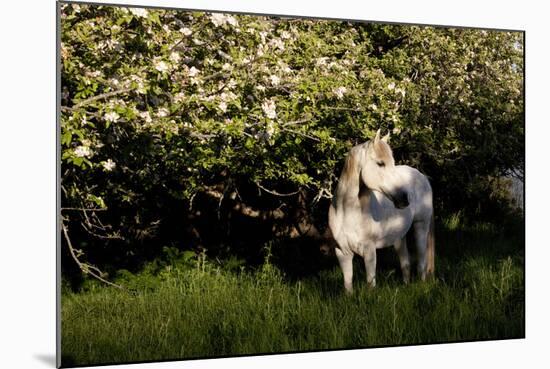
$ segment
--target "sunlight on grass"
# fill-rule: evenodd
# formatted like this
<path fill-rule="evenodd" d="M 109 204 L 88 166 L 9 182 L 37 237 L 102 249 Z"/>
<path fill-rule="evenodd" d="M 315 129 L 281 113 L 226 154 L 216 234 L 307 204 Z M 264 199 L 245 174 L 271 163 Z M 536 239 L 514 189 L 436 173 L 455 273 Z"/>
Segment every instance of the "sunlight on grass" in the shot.
<path fill-rule="evenodd" d="M 523 264 L 520 252 L 505 257 L 494 252 L 495 258 L 469 256 L 462 258 L 439 256 L 436 279 L 425 283 L 415 282 L 406 286 L 401 283 L 399 275 L 392 270 L 381 273 L 379 287 L 368 290 L 360 272 L 356 277 L 356 290 L 353 296 L 343 295 L 340 271 L 336 268 L 320 271 L 317 275 L 290 282 L 270 261 L 270 251 L 268 247 L 265 262 L 255 271 L 232 271 L 211 262 L 202 254 L 164 267 L 156 274 L 145 272 L 139 274 L 121 273 L 118 280 L 135 292 L 131 294 L 92 283 L 81 293 L 65 292 L 62 297 L 62 342 L 64 365 L 171 359 L 279 352 L 487 339 L 519 338 L 524 335 L 524 311 Z M 466 255 L 473 249 L 483 247 L 490 250 L 497 244 L 502 250 L 504 242 L 521 242 L 508 238 L 469 244 Z M 443 238 L 452 252 L 452 241 Z M 454 229 L 452 220 L 447 223 L 448 229 Z M 469 240 L 463 234 L 459 240 Z"/>

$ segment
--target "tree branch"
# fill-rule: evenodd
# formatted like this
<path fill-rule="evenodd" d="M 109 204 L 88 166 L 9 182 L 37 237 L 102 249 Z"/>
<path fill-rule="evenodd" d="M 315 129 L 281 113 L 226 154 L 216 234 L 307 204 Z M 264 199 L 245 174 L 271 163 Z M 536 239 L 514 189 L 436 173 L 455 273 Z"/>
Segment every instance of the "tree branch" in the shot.
<path fill-rule="evenodd" d="M 108 92 L 91 97 L 83 100 L 75 104 L 71 109 L 77 109 L 94 101 L 95 101 L 99 100 L 126 93 L 132 90 L 131 88 L 126 88 L 122 89 Z"/>
<path fill-rule="evenodd" d="M 217 135 L 213 134 L 204 134 L 196 132 L 190 131 L 189 132 L 189 136 L 194 138 L 203 139 L 207 140 L 211 138 L 217 137 Z"/>
<path fill-rule="evenodd" d="M 286 128 L 283 128 L 282 131 L 284 131 L 292 133 L 303 136 L 304 137 L 312 140 L 318 142 L 320 142 L 320 139 L 316 138 L 318 137 L 311 136 L 307 134 L 294 130 Z"/>
<path fill-rule="evenodd" d="M 62 226 L 62 230 L 70 252 L 72 257 L 79 267 L 84 274 L 88 274 L 104 283 L 128 292 L 128 290 L 124 287 L 115 283 L 109 281 L 105 279 L 101 276 L 102 272 L 96 267 L 90 264 L 80 261 L 78 257 L 75 252 L 75 250 L 69 237 L 67 229 L 63 221 L 61 225 Z"/>
<path fill-rule="evenodd" d="M 108 209 L 106 208 L 95 208 L 91 209 L 87 208 L 82 208 L 68 207 L 64 207 L 66 208 L 61 208 L 62 212 L 64 210 L 81 211 L 86 212 L 103 211 L 105 211 Z"/>
<path fill-rule="evenodd" d="M 255 209 L 241 202 L 237 202 L 231 209 L 245 216 L 253 218 L 270 219 L 283 219 L 285 216 L 284 212 L 280 209 L 268 210 L 261 210 Z M 223 193 L 213 187 L 209 187 L 205 186 L 203 193 L 215 199 L 219 200 L 223 197 Z"/>
<path fill-rule="evenodd" d="M 266 192 L 276 196 L 284 197 L 291 196 L 295 195 L 299 193 L 299 190 L 289 193 L 280 193 L 276 191 L 272 190 L 270 190 L 262 186 L 259 182 L 255 182 L 255 183 L 258 187 Z"/>
<path fill-rule="evenodd" d="M 329 110 L 346 111 L 363 112 L 366 110 L 358 108 L 339 107 L 325 106 L 320 107 L 325 110 Z"/>
<path fill-rule="evenodd" d="M 297 120 L 286 122 L 282 124 L 283 127 L 286 126 L 292 125 L 299 124 L 311 121 L 311 117 L 306 117 L 308 118 L 304 118 Z"/>

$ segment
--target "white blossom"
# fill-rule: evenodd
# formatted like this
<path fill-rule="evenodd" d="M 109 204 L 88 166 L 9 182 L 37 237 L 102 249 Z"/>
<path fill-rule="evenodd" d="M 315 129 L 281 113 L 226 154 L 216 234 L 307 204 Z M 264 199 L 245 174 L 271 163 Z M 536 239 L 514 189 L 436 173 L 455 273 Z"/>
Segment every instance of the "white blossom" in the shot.
<path fill-rule="evenodd" d="M 229 24 L 233 26 L 237 26 L 238 24 L 236 18 L 230 15 L 227 15 L 219 13 L 215 13 L 210 16 L 210 18 L 211 22 L 217 27 L 222 26 L 228 23 Z"/>
<path fill-rule="evenodd" d="M 275 75 L 271 75 L 269 78 L 272 85 L 275 86 L 279 85 L 280 81 L 280 78 L 279 77 Z"/>
<path fill-rule="evenodd" d="M 376 111 L 378 108 L 376 104 L 370 104 L 369 107 L 371 109 L 374 111 Z"/>
<path fill-rule="evenodd" d="M 101 163 L 105 171 L 111 171 L 116 167 L 116 163 L 109 158 L 107 161 L 104 161 Z"/>
<path fill-rule="evenodd" d="M 196 68 L 194 66 L 189 69 L 188 74 L 190 77 L 194 77 L 198 75 L 200 72 L 200 70 Z"/>
<path fill-rule="evenodd" d="M 390 90 L 393 90 L 395 88 L 395 84 L 394 82 L 390 82 L 392 83 L 388 84 L 387 88 Z"/>
<path fill-rule="evenodd" d="M 136 16 L 141 17 L 146 17 L 148 16 L 148 12 L 146 9 L 142 8 L 129 8 L 129 11 Z"/>
<path fill-rule="evenodd" d="M 107 113 L 104 115 L 104 119 L 107 121 L 112 122 L 116 122 L 121 117 L 116 112 L 112 111 L 112 112 Z"/>
<path fill-rule="evenodd" d="M 238 22 L 236 18 L 230 15 L 228 15 L 227 17 L 226 15 L 226 20 L 230 25 L 235 27 L 238 26 Z"/>
<path fill-rule="evenodd" d="M 170 112 L 169 111 L 167 108 L 159 108 L 156 115 L 159 117 L 164 117 L 168 116 Z"/>
<path fill-rule="evenodd" d="M 176 120 L 170 120 L 169 123 L 166 128 L 168 129 L 168 131 L 175 135 L 178 135 L 179 133 L 179 128 L 175 121 Z"/>
<path fill-rule="evenodd" d="M 263 111 L 267 117 L 271 119 L 275 119 L 277 117 L 276 110 L 276 106 L 275 102 L 271 99 L 269 100 L 265 100 L 262 104 L 261 106 Z"/>
<path fill-rule="evenodd" d="M 281 35 L 280 35 L 282 39 L 289 39 L 291 38 L 291 34 L 287 31 L 285 31 L 281 32 Z"/>
<path fill-rule="evenodd" d="M 151 115 L 150 115 L 149 111 L 145 111 L 140 113 L 139 112 L 139 116 L 143 119 L 144 119 L 146 123 L 151 123 L 152 121 Z"/>
<path fill-rule="evenodd" d="M 217 13 L 213 13 L 210 18 L 213 24 L 217 27 L 222 26 L 225 24 L 226 24 L 226 18 L 224 14 Z"/>
<path fill-rule="evenodd" d="M 165 62 L 161 60 L 158 58 L 156 58 L 153 63 L 156 70 L 160 72 L 164 72 L 168 71 L 169 67 L 169 65 Z"/>
<path fill-rule="evenodd" d="M 335 89 L 334 92 L 338 99 L 342 99 L 344 95 L 347 91 L 347 88 L 342 86 Z"/>
<path fill-rule="evenodd" d="M 218 105 L 218 107 L 221 111 L 225 113 L 227 110 L 227 103 L 225 101 L 221 101 Z"/>
<path fill-rule="evenodd" d="M 235 100 L 237 96 L 232 92 L 224 92 L 220 94 L 220 99 L 225 102 L 231 101 Z"/>
<path fill-rule="evenodd" d="M 137 84 L 137 88 L 136 91 L 141 94 L 145 94 L 146 92 L 143 79 L 140 77 L 135 75 L 131 77 L 131 80 L 135 82 Z"/>
<path fill-rule="evenodd" d="M 227 87 L 230 89 L 232 89 L 236 87 L 237 86 L 237 82 L 236 80 L 232 78 L 232 80 L 231 78 L 227 84 Z"/>
<path fill-rule="evenodd" d="M 232 69 L 232 66 L 228 63 L 226 63 L 222 65 L 222 70 L 228 71 Z"/>
<path fill-rule="evenodd" d="M 269 138 L 271 138 L 275 131 L 275 128 L 272 122 L 268 122 L 267 125 L 266 130 L 266 134 L 267 134 Z"/>
<path fill-rule="evenodd" d="M 327 64 L 327 60 L 330 58 L 327 57 L 321 57 L 316 59 L 316 65 L 319 66 L 323 66 Z"/>
<path fill-rule="evenodd" d="M 174 101 L 177 102 L 183 102 L 185 99 L 185 94 L 183 92 L 179 92 L 174 95 Z"/>
<path fill-rule="evenodd" d="M 177 52 L 172 52 L 170 55 L 170 60 L 176 63 L 178 63 L 181 59 L 181 55 Z"/>
<path fill-rule="evenodd" d="M 288 65 L 283 62 L 281 62 L 280 64 L 279 62 L 279 67 L 282 72 L 288 74 L 292 73 L 293 71 Z"/>
<path fill-rule="evenodd" d="M 272 39 L 269 43 L 270 46 L 274 48 L 278 49 L 282 51 L 285 49 L 284 41 L 278 38 L 274 38 L 276 39 Z"/>
<path fill-rule="evenodd" d="M 78 146 L 78 147 L 74 149 L 74 155 L 78 157 L 87 157 L 91 156 L 92 153 L 90 148 L 87 146 Z"/>
<path fill-rule="evenodd" d="M 192 33 L 191 29 L 187 27 L 182 27 L 184 28 L 180 28 L 179 32 L 183 34 L 185 36 L 190 36 Z"/>

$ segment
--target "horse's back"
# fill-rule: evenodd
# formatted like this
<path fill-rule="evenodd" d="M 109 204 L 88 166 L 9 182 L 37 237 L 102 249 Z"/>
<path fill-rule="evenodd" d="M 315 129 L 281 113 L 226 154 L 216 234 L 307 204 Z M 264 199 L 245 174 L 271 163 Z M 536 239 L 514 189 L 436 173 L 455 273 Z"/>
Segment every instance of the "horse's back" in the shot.
<path fill-rule="evenodd" d="M 395 166 L 405 182 L 407 187 L 411 190 L 410 193 L 409 200 L 412 206 L 413 206 L 414 220 L 422 220 L 429 219 L 433 212 L 433 208 L 432 189 L 429 181 L 427 177 L 415 168 L 405 165 Z"/>

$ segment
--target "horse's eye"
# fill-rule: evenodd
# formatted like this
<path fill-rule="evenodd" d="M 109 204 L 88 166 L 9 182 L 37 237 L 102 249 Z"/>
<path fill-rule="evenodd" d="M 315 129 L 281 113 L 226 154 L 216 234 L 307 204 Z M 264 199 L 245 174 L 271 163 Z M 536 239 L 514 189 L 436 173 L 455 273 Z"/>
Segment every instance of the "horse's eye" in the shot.
<path fill-rule="evenodd" d="M 382 161 L 377 161 L 377 165 L 380 167 L 384 167 L 385 165 L 386 164 Z"/>

